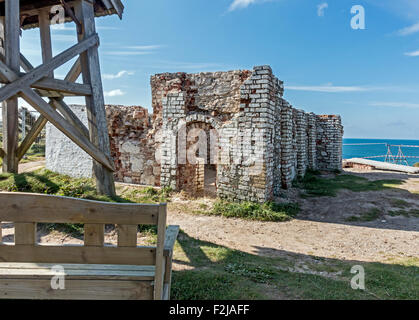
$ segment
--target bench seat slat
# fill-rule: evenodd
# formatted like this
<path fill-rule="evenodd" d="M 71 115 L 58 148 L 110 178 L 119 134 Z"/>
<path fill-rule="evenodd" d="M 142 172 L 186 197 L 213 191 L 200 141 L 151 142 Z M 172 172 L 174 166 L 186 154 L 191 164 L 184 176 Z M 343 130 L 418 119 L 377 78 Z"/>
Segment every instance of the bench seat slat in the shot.
<path fill-rule="evenodd" d="M 150 281 L 105 280 L 67 280 L 65 283 L 65 290 L 51 290 L 51 283 L 49 279 L 25 279 L 25 282 L 20 279 L 0 279 L 0 298 L 7 299 L 31 299 L 44 300 L 48 299 L 65 300 L 149 300 L 153 299 L 153 287 Z"/>
<path fill-rule="evenodd" d="M 115 247 L 97 247 L 75 246 L 51 246 L 37 245 L 33 246 L 21 245 L 15 245 L 0 244 L 0 261 L 10 262 L 33 263 L 50 263 L 61 264 L 65 263 L 95 264 L 138 265 L 155 265 L 155 247 L 138 247 L 134 248 L 126 247 L 119 248 Z"/>
<path fill-rule="evenodd" d="M 150 281 L 154 280 L 155 272 L 155 267 L 153 266 L 130 266 L 130 268 L 126 268 L 126 266 L 110 265 L 90 265 L 60 264 L 64 269 L 64 275 L 66 280 L 77 280 L 81 279 L 98 280 L 135 280 Z M 51 269 L 56 265 L 52 264 L 44 264 L 40 265 L 34 264 L 26 264 L 0 263 L 0 279 L 50 279 L 58 274 Z"/>

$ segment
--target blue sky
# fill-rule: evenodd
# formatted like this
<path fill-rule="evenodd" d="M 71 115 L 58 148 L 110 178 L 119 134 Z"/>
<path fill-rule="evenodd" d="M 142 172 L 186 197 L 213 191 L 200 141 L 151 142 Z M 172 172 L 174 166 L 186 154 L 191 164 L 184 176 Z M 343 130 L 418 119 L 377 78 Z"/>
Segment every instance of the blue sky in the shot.
<path fill-rule="evenodd" d="M 294 107 L 321 114 L 342 114 L 346 138 L 372 138 L 419 139 L 419 1 L 415 0 L 250 0 L 156 0 L 150 1 L 124 0 L 126 10 L 122 22 L 115 16 L 98 19 L 98 31 L 101 37 L 100 53 L 106 101 L 110 104 L 139 105 L 151 108 L 150 76 L 156 73 L 169 72 L 190 72 L 250 69 L 256 65 L 270 64 L 276 76 L 285 82 L 285 97 Z M 39 37 L 36 31 L 23 31 L 22 50 L 35 65 L 40 64 Z M 66 24 L 64 30 L 53 30 L 54 49 L 57 53 L 75 42 L 75 34 L 73 24 Z M 350 23 L 352 18 L 351 9 L 353 5 L 362 5 L 365 9 L 366 30 L 353 30 Z M 65 67 L 56 71 L 58 77 L 65 75 Z M 70 98 L 69 103 L 81 101 Z"/>

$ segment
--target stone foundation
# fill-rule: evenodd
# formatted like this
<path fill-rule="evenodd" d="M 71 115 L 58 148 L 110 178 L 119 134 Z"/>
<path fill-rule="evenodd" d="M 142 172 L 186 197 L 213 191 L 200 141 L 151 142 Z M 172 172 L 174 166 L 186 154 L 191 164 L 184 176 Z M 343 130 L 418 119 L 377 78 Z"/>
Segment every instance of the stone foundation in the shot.
<path fill-rule="evenodd" d="M 107 106 L 106 111 L 108 120 L 112 154 L 116 168 L 115 177 L 117 181 L 158 186 L 165 186 L 194 193 L 205 193 L 205 170 L 208 165 L 216 169 L 216 190 L 219 197 L 233 200 L 264 201 L 272 200 L 282 189 L 291 187 L 294 179 L 298 176 L 302 177 L 308 169 L 334 170 L 342 168 L 342 143 L 343 129 L 340 116 L 320 116 L 295 109 L 282 97 L 284 90 L 283 82 L 277 79 L 269 66 L 259 66 L 252 70 L 192 74 L 180 73 L 159 74 L 151 77 L 153 115 L 149 115 L 146 109 L 139 107 Z M 52 127 L 48 125 L 47 140 L 47 167 L 51 170 L 75 176 L 91 176 L 92 161 L 77 147 L 63 137 Z M 73 107 L 75 111 L 83 107 Z"/>

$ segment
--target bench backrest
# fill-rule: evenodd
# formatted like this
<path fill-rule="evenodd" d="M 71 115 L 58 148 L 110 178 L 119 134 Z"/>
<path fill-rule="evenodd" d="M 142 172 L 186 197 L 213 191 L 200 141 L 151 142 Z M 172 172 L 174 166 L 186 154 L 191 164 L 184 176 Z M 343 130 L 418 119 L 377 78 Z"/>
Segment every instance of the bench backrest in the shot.
<path fill-rule="evenodd" d="M 164 243 L 166 228 L 166 204 L 129 204 L 109 203 L 55 196 L 23 193 L 0 193 L 0 222 L 13 222 L 15 226 L 15 245 L 7 245 L 2 242 L 2 236 L 0 227 L 0 262 L 56 263 L 89 264 L 147 265 L 156 265 L 155 292 L 163 289 L 163 265 Z M 36 236 L 37 223 L 77 223 L 84 224 L 84 245 L 80 246 L 74 245 L 41 245 L 37 243 Z M 137 226 L 141 225 L 157 225 L 157 246 L 137 246 Z M 107 246 L 104 242 L 105 224 L 115 224 L 117 228 L 118 240 L 118 246 Z"/>

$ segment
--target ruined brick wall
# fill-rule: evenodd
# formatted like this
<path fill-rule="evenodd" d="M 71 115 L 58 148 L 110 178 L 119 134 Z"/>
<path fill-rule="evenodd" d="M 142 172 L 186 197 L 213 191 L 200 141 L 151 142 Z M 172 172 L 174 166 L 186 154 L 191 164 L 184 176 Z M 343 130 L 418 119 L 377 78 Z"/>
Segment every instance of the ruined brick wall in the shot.
<path fill-rule="evenodd" d="M 156 150 L 154 133 L 151 119 L 147 110 L 139 106 L 131 106 L 129 107 L 108 105 L 106 109 L 111 148 L 111 155 L 114 161 L 116 170 L 115 175 L 116 181 L 128 183 L 147 185 L 159 185 L 160 181 L 160 167 L 156 160 L 155 155 Z"/>
<path fill-rule="evenodd" d="M 120 182 L 149 185 L 160 185 L 160 167 L 155 158 L 156 145 L 155 140 L 155 133 L 147 110 L 139 106 L 119 106 L 107 105 L 106 112 L 111 150 L 111 155 L 114 161 L 116 170 L 115 175 L 115 180 Z M 93 163 L 91 158 L 68 138 L 52 125 L 48 123 L 47 128 L 47 142 L 46 167 L 50 170 L 75 177 L 92 177 Z M 72 105 L 70 107 L 73 111 L 82 121 L 87 126 L 88 124 L 86 106 Z"/>
<path fill-rule="evenodd" d="M 342 152 L 343 128 L 340 116 L 334 115 L 321 115 L 317 117 L 317 168 L 323 170 L 342 170 Z"/>
<path fill-rule="evenodd" d="M 217 195 L 222 198 L 261 202 L 270 200 L 279 195 L 282 189 L 290 188 L 294 179 L 303 176 L 308 169 L 334 170 L 342 168 L 342 143 L 343 129 L 340 116 L 319 116 L 294 108 L 283 98 L 284 84 L 274 76 L 269 66 L 259 66 L 251 70 L 189 74 L 185 73 L 170 73 L 158 74 L 151 77 L 153 115 L 149 115 L 147 110 L 141 107 L 106 106 L 112 156 L 116 166 L 115 179 L 122 182 L 159 186 L 169 186 L 176 190 L 185 190 L 194 193 L 205 191 L 207 170 L 213 170 Z M 89 157 L 65 137 L 56 138 L 58 133 L 50 128 L 47 134 L 47 167 L 57 172 L 76 175 L 91 176 L 92 162 Z M 84 113 L 82 117 L 86 123 L 85 110 L 81 108 Z"/>

